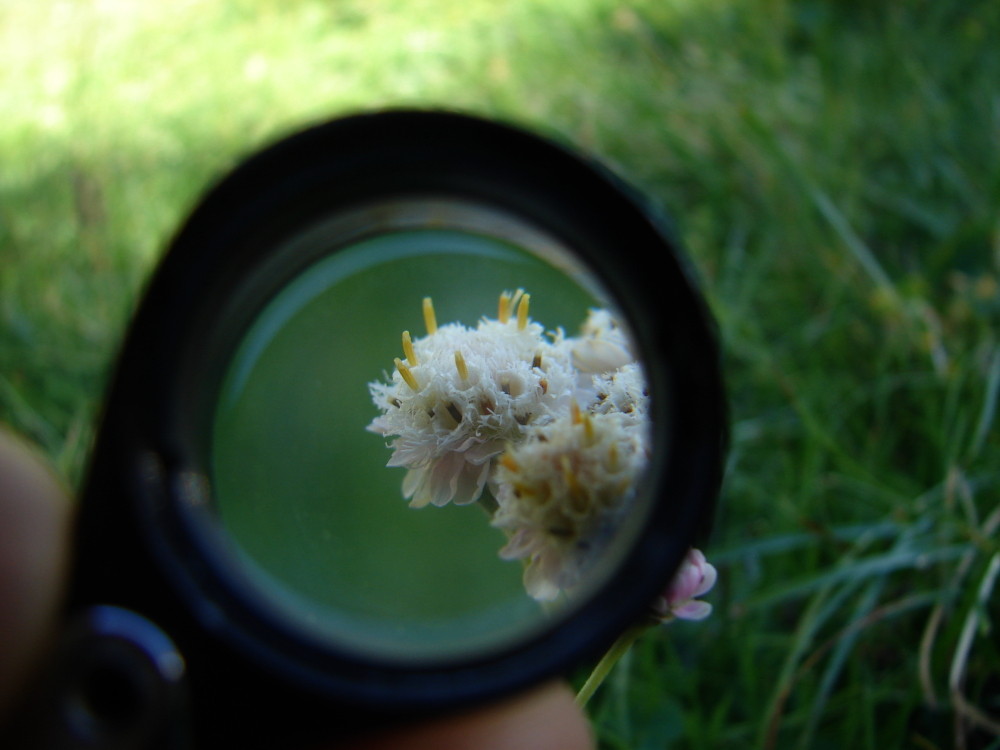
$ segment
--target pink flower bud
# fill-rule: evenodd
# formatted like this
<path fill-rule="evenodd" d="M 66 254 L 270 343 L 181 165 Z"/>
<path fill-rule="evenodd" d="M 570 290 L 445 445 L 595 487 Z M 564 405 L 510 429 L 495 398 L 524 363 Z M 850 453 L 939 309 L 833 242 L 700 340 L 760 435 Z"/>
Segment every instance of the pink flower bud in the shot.
<path fill-rule="evenodd" d="M 694 598 L 706 594 L 713 586 L 717 578 L 717 571 L 707 560 L 700 550 L 691 548 L 674 577 L 664 592 L 653 604 L 653 616 L 665 623 L 673 619 L 698 620 L 706 618 L 712 612 L 712 605 Z"/>

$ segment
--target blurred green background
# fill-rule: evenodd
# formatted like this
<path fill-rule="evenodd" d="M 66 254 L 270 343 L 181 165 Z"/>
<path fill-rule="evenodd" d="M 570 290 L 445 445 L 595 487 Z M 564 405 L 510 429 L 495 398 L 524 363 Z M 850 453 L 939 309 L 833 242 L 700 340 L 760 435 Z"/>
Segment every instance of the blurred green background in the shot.
<path fill-rule="evenodd" d="M 509 119 L 554 135 L 608 160 L 673 215 L 719 321 L 732 397 L 733 440 L 724 495 L 708 556 L 721 569 L 713 617 L 700 624 L 679 623 L 643 640 L 589 706 L 603 748 L 725 747 L 1000 747 L 1000 650 L 996 644 L 1000 453 L 997 411 L 1000 364 L 1000 4 L 985 0 L 632 0 L 292 0 L 0 1 L 0 418 L 42 445 L 71 483 L 80 480 L 103 382 L 128 316 L 161 249 L 202 190 L 243 155 L 298 126 L 332 115 L 387 105 L 443 106 Z"/>

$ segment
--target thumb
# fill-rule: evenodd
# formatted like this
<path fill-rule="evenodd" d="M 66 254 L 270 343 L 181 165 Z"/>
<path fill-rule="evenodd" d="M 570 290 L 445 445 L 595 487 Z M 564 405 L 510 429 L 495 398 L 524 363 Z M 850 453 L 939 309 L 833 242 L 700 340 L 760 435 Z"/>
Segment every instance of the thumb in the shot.
<path fill-rule="evenodd" d="M 70 505 L 66 491 L 38 453 L 0 426 L 0 635 L 0 724 L 4 721 L 42 652 L 53 625 L 61 591 L 67 556 Z"/>
<path fill-rule="evenodd" d="M 575 705 L 572 693 L 566 685 L 551 683 L 519 697 L 461 716 L 436 720 L 421 726 L 411 727 L 348 746 L 352 750 L 590 750 L 594 745 L 588 722 L 580 708 Z"/>

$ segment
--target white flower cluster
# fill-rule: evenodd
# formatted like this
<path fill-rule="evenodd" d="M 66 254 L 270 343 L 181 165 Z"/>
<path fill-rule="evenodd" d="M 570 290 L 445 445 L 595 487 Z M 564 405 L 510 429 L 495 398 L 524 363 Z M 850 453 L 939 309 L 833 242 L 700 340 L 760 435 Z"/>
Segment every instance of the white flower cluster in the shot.
<path fill-rule="evenodd" d="M 561 590 L 572 590 L 590 568 L 618 528 L 647 458 L 644 435 L 636 421 L 621 413 L 591 414 L 574 409 L 572 414 L 532 431 L 523 442 L 510 447 L 499 459 L 493 484 L 498 507 L 491 523 L 509 534 L 508 544 L 499 552 L 504 559 L 525 559 L 524 585 L 529 595 L 538 600 L 554 599 Z"/>
<path fill-rule="evenodd" d="M 600 555 L 626 510 L 649 456 L 646 382 L 625 334 L 606 310 L 592 310 L 578 337 L 567 338 L 560 329 L 548 333 L 528 317 L 530 296 L 520 291 L 501 294 L 496 320 L 485 318 L 473 329 L 454 323 L 438 327 L 430 298 L 423 300 L 427 336 L 413 340 L 408 331 L 402 334 L 403 359 L 397 358 L 389 381 L 368 384 L 373 400 L 382 412 L 367 428 L 392 440 L 389 465 L 408 468 L 401 489 L 412 507 L 471 503 L 481 499 L 492 514 L 492 525 L 504 531 L 509 539 L 499 554 L 505 559 L 525 561 L 524 587 L 533 598 L 547 601 L 576 586 Z"/>

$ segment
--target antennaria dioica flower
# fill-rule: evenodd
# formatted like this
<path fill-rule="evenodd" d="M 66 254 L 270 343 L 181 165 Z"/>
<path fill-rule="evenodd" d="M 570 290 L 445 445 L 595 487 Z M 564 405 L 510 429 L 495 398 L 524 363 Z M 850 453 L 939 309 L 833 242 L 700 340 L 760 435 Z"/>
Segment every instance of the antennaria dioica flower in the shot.
<path fill-rule="evenodd" d="M 438 328 L 429 298 L 423 303 L 429 335 L 415 340 L 405 331 L 402 336 L 405 361 L 396 358 L 390 383 L 374 382 L 368 385 L 374 401 L 384 412 L 367 427 L 378 434 L 395 437 L 388 466 L 408 468 L 401 488 L 412 507 L 471 503 L 479 499 L 495 465 L 495 458 L 511 443 L 521 442 L 533 426 L 548 424 L 567 411 L 579 388 L 579 379 L 571 361 L 571 351 L 563 345 L 561 331 L 546 338 L 542 326 L 527 319 L 530 296 L 521 292 L 501 298 L 498 320 L 484 318 L 475 330 L 453 322 Z"/>
<path fill-rule="evenodd" d="M 501 293 L 496 318 L 483 317 L 474 329 L 455 322 L 439 326 L 431 298 L 423 299 L 425 336 L 414 338 L 408 330 L 401 333 L 402 356 L 386 380 L 369 382 L 370 395 L 381 412 L 366 429 L 391 440 L 392 454 L 386 466 L 406 468 L 401 489 L 411 508 L 479 503 L 490 512 L 490 523 L 508 537 L 498 554 L 504 560 L 522 560 L 525 591 L 537 601 L 551 601 L 581 586 L 627 514 L 650 458 L 648 394 L 644 376 L 625 331 L 606 309 L 591 309 L 576 337 L 567 337 L 561 328 L 549 331 L 529 317 L 530 295 L 521 290 Z M 706 617 L 712 607 L 696 599 L 714 584 L 715 571 L 699 550 L 692 550 L 663 595 L 651 607 L 645 624 Z M 580 697 L 585 700 L 636 636 L 627 633 L 596 669 Z"/>

